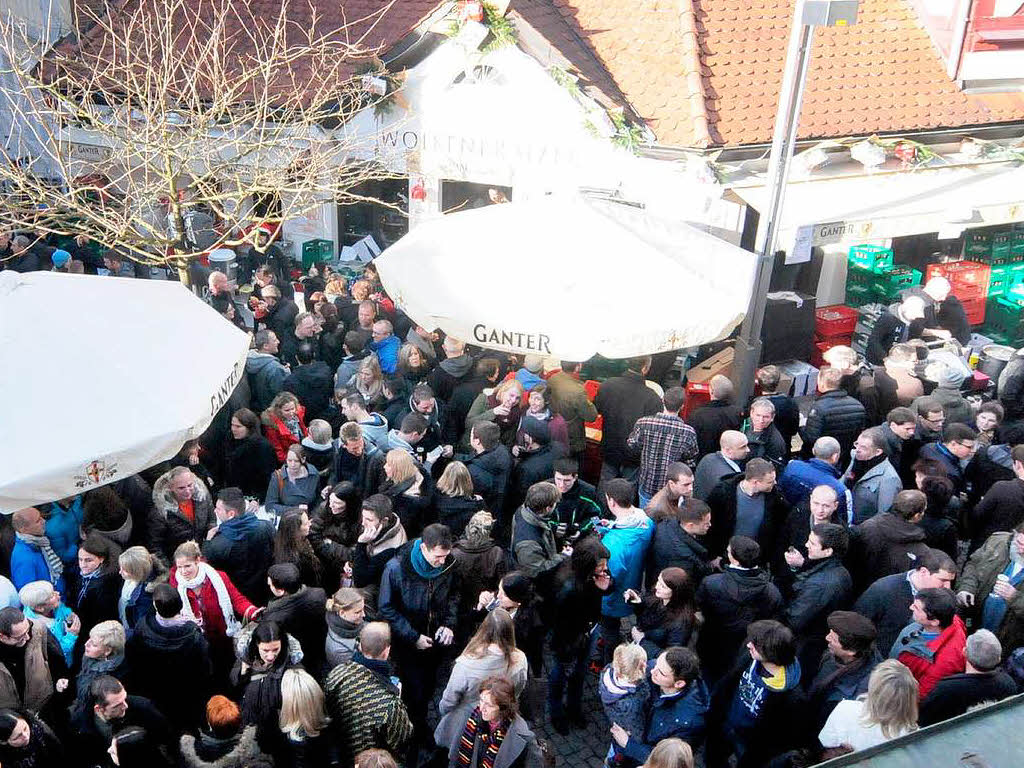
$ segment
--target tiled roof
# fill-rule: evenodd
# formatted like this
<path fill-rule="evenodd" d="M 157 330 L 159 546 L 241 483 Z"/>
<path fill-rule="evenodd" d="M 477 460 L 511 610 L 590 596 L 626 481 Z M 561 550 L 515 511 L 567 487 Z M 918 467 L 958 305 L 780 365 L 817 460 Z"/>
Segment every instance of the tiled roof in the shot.
<path fill-rule="evenodd" d="M 683 146 L 739 145 L 770 142 L 793 10 L 794 0 L 551 0 L 587 41 L 640 115 L 646 119 L 661 144 Z M 943 63 L 907 0 L 861 0 L 858 23 L 852 27 L 816 30 L 800 125 L 800 138 L 872 134 L 1024 120 L 1024 100 L 1010 95 L 964 95 L 946 75 Z"/>
<path fill-rule="evenodd" d="M 258 37 L 258 29 L 273 29 L 282 6 L 286 4 L 289 28 L 304 36 L 296 43 L 301 45 L 308 30 L 354 44 L 371 53 L 382 53 L 404 38 L 441 4 L 443 0 L 238 0 L 229 4 L 225 38 L 233 40 L 234 50 L 240 59 L 243 52 L 255 48 L 251 38 Z M 222 0 L 185 0 L 174 6 L 181 17 L 178 28 L 180 48 L 201 44 L 204 25 L 214 17 L 213 9 L 221 7 Z M 105 23 L 85 30 L 74 52 L 81 58 L 81 63 L 88 66 L 91 59 L 109 55 L 108 31 Z M 108 12 L 116 27 L 118 18 L 133 17 L 140 8 L 155 14 L 165 7 L 159 0 L 107 0 Z M 315 80 L 309 68 L 316 65 L 310 60 L 298 60 L 279 81 L 288 81 L 293 88 L 302 89 L 303 83 Z M 184 34 L 190 26 L 194 35 Z M 94 7 L 97 0 L 88 0 Z"/>
<path fill-rule="evenodd" d="M 696 24 L 690 11 L 689 0 L 550 0 L 575 31 L 586 40 L 639 115 L 645 119 L 660 143 L 693 146 L 705 146 L 708 141 L 702 106 L 704 99 L 702 84 L 697 74 L 700 64 L 697 55 Z"/>

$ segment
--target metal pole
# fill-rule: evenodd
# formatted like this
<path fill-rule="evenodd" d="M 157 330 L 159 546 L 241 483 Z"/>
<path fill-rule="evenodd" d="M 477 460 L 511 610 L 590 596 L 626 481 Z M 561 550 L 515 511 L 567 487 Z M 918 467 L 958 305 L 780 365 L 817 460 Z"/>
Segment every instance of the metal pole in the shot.
<path fill-rule="evenodd" d="M 793 150 L 795 144 L 804 87 L 810 56 L 814 27 L 803 22 L 804 0 L 798 0 L 794 15 L 774 129 L 767 180 L 771 190 L 768 207 L 763 211 L 758 262 L 750 303 L 736 344 L 732 378 L 737 403 L 745 405 L 753 391 L 754 375 L 760 360 L 761 348 L 761 333 L 774 260 L 775 247 Z"/>

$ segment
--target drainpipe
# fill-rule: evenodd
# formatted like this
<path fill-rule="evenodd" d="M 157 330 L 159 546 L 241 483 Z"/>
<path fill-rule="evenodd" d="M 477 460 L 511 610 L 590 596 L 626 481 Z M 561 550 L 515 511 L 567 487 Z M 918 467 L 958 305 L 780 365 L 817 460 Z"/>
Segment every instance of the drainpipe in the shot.
<path fill-rule="evenodd" d="M 949 57 L 946 63 L 946 71 L 949 78 L 956 81 L 959 72 L 967 30 L 970 19 L 973 0 L 961 0 L 958 13 L 954 21 L 953 32 Z"/>

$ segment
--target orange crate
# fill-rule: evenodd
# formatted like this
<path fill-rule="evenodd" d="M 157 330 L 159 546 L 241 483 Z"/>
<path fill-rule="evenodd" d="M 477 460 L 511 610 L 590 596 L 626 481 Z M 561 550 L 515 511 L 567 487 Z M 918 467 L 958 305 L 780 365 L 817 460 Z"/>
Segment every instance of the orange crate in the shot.
<path fill-rule="evenodd" d="M 929 265 L 926 270 L 925 282 L 933 277 L 940 276 L 944 277 L 950 282 L 952 293 L 962 300 L 983 297 L 987 295 L 990 279 L 991 267 L 987 264 L 969 261 L 960 261 Z"/>

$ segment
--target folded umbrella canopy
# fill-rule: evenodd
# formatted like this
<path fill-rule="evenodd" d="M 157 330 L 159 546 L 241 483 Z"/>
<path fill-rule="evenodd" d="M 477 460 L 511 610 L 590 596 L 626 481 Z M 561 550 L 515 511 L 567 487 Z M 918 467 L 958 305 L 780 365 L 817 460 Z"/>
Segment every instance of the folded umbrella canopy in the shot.
<path fill-rule="evenodd" d="M 585 360 L 598 353 L 607 358 L 621 358 L 689 347 L 726 337 L 743 318 L 752 288 L 756 255 L 683 223 L 654 216 L 636 207 L 612 201 L 574 197 L 548 197 L 454 213 L 419 225 L 375 260 L 385 289 L 416 323 L 481 346 L 517 353 L 534 353 L 570 360 Z"/>
<path fill-rule="evenodd" d="M 3 439 L 0 445 L 0 513 L 68 497 L 126 477 L 175 455 L 186 440 L 200 436 L 243 377 L 248 338 L 177 282 L 39 272 L 22 274 L 6 270 L 0 273 L 0 417 Z"/>

